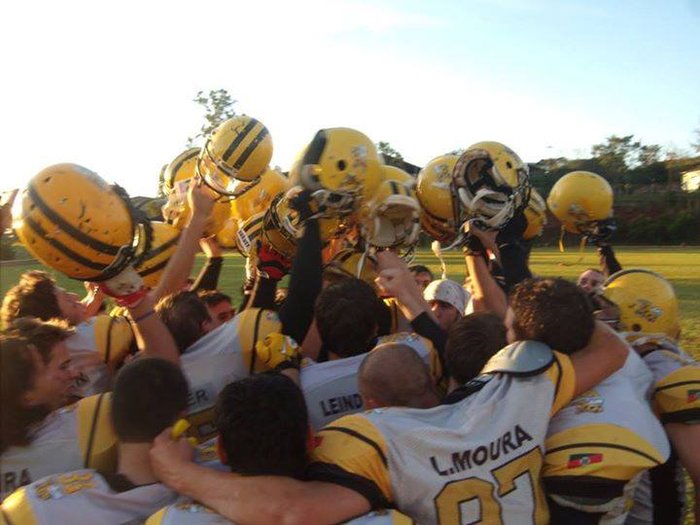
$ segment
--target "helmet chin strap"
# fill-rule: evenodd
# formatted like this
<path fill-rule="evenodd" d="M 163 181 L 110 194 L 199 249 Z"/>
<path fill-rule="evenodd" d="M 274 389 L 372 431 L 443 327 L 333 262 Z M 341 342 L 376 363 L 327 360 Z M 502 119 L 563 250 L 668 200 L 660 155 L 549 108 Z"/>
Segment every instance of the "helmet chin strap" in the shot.
<path fill-rule="evenodd" d="M 436 240 L 431 243 L 431 249 L 436 257 L 437 257 L 440 263 L 441 269 L 441 279 L 447 279 L 447 273 L 446 264 L 442 254 L 441 245 L 439 241 Z"/>

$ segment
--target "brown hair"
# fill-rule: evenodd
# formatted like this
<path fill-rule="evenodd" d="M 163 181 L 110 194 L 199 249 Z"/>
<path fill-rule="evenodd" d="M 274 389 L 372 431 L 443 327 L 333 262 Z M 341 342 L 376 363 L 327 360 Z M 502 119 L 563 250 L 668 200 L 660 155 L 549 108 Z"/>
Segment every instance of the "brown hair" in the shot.
<path fill-rule="evenodd" d="M 592 305 L 585 293 L 575 284 L 559 278 L 558 279 L 528 279 L 518 284 L 513 290 L 510 297 L 510 305 L 514 314 L 513 328 L 519 339 L 540 341 L 548 345 L 554 350 L 569 354 L 581 349 L 589 342 L 594 329 L 594 318 Z"/>
<path fill-rule="evenodd" d="M 56 284 L 54 279 L 47 272 L 35 270 L 23 273 L 18 284 L 11 288 L 5 295 L 0 312 L 3 327 L 8 328 L 15 319 L 22 317 L 34 317 L 46 321 L 50 319 L 62 317 L 55 291 Z"/>
<path fill-rule="evenodd" d="M 181 354 L 190 346 L 205 334 L 203 324 L 211 319 L 205 304 L 195 291 L 181 291 L 162 298 L 154 308 L 172 335 Z"/>
<path fill-rule="evenodd" d="M 26 446 L 31 442 L 30 427 L 43 420 L 51 411 L 47 406 L 26 407 L 23 403 L 23 395 L 34 385 L 36 372 L 31 354 L 33 348 L 46 364 L 50 361 L 53 348 L 57 344 L 71 336 L 74 332 L 64 320 L 57 319 L 46 322 L 33 318 L 18 318 L 0 337 L 0 391 L 2 402 L 0 406 L 0 455 L 11 446 Z"/>
<path fill-rule="evenodd" d="M 463 384 L 477 376 L 491 357 L 507 344 L 505 327 L 501 319 L 495 314 L 488 312 L 476 312 L 458 319 L 450 328 L 445 348 L 445 363 L 451 377 L 459 384 Z"/>

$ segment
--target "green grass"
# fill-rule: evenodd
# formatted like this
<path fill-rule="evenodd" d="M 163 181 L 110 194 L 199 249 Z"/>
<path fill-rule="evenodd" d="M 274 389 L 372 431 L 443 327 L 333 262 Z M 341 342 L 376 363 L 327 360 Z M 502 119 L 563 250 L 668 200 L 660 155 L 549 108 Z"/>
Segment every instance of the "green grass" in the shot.
<path fill-rule="evenodd" d="M 684 349 L 700 360 L 700 247 L 665 247 L 661 248 L 643 247 L 620 247 L 615 250 L 623 268 L 646 268 L 659 272 L 672 282 L 679 298 L 683 331 L 681 343 Z M 532 271 L 539 276 L 557 276 L 573 280 L 586 268 L 599 266 L 597 254 L 589 248 L 582 254 L 575 248 L 569 248 L 564 254 L 553 248 L 538 248 L 533 251 L 530 262 Z M 244 274 L 244 260 L 240 255 L 227 252 L 219 284 L 221 290 L 234 296 L 237 305 L 240 296 L 240 289 Z M 4 295 L 24 271 L 35 269 L 46 269 L 35 261 L 12 266 L 0 265 L 0 292 Z M 465 272 L 463 259 L 459 253 L 447 253 L 446 258 L 447 271 L 450 278 L 462 283 Z M 414 262 L 429 266 L 437 275 L 441 272 L 439 262 L 430 251 L 420 251 Z M 69 279 L 52 271 L 59 284 L 69 290 L 82 294 L 84 290 L 81 282 Z M 200 269 L 205 259 L 200 254 L 196 261 L 194 275 Z M 19 258 L 29 257 L 19 245 L 16 249 Z M 687 523 L 692 523 L 692 518 L 688 518 Z"/>

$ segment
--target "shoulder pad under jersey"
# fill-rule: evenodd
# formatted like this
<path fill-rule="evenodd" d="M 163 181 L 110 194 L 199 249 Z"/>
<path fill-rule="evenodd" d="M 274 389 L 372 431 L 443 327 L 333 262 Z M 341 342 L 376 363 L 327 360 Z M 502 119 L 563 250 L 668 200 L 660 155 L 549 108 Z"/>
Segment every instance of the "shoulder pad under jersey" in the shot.
<path fill-rule="evenodd" d="M 523 376 L 536 375 L 547 369 L 551 366 L 555 359 L 554 354 L 548 345 L 541 342 L 528 340 L 513 343 L 505 347 L 493 356 L 486 364 L 481 372 L 482 374 L 491 373 L 506 373 Z"/>

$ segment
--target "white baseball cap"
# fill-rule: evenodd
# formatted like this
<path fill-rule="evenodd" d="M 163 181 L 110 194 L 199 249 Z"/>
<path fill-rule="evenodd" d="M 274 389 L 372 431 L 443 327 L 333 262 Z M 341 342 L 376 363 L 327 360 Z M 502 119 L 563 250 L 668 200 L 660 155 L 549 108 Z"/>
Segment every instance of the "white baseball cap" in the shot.
<path fill-rule="evenodd" d="M 466 304 L 469 299 L 468 294 L 461 285 L 454 281 L 449 279 L 439 279 L 431 282 L 426 288 L 423 293 L 424 299 L 429 302 L 432 301 L 440 301 L 449 304 L 458 310 L 462 316 L 464 315 Z"/>

